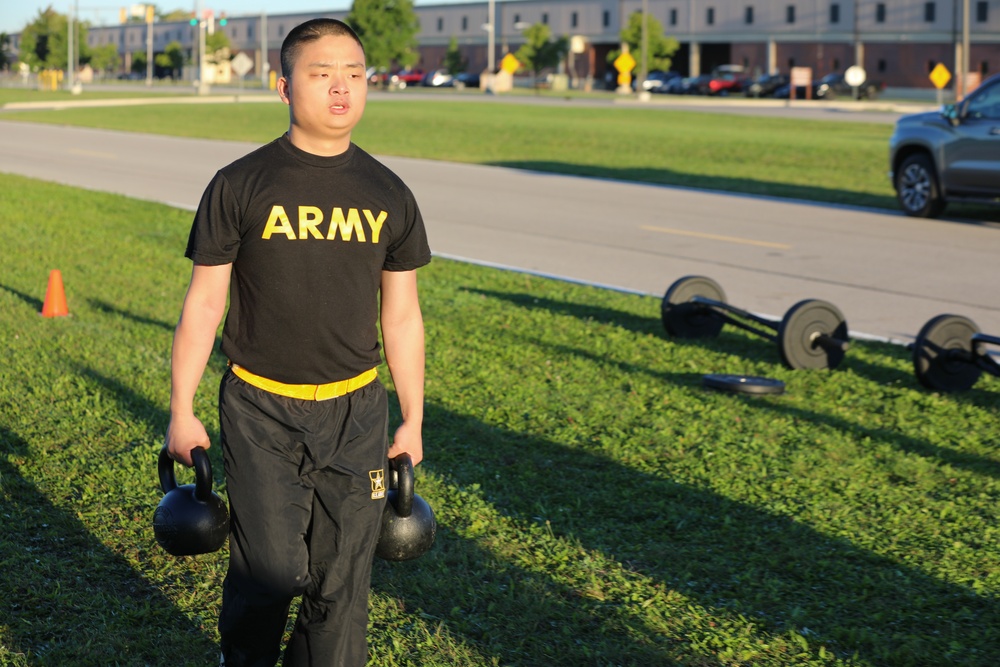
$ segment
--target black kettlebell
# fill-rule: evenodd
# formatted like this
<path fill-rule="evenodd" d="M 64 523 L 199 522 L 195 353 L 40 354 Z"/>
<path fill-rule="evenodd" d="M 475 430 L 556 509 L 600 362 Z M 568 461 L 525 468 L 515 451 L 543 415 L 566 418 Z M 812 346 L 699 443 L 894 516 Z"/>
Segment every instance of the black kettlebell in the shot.
<path fill-rule="evenodd" d="M 434 542 L 436 531 L 436 522 L 433 511 L 426 501 L 414 493 L 414 477 L 412 460 L 409 454 L 403 453 L 390 461 L 390 487 L 382 517 L 381 530 L 376 549 L 376 556 L 389 561 L 403 561 L 417 558 L 427 552 Z"/>
<path fill-rule="evenodd" d="M 225 504 L 219 496 L 212 491 L 212 474 L 210 461 L 205 448 L 195 447 L 191 452 L 196 476 L 196 484 L 178 486 L 175 479 L 173 462 L 164 446 L 159 454 L 158 467 L 160 485 L 164 494 L 153 515 L 154 534 L 159 545 L 173 556 L 182 556 L 212 553 L 221 549 L 229 533 L 229 516 Z"/>

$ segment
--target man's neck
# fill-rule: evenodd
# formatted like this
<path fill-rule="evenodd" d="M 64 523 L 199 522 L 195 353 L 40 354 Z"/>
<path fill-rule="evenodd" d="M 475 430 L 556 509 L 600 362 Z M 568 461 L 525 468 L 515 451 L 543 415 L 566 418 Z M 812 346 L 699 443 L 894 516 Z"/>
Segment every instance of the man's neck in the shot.
<path fill-rule="evenodd" d="M 319 139 L 307 135 L 292 125 L 287 132 L 290 142 L 297 148 L 311 154 L 323 157 L 331 157 L 343 154 L 350 146 L 351 141 L 350 134 L 342 137 L 327 139 Z"/>

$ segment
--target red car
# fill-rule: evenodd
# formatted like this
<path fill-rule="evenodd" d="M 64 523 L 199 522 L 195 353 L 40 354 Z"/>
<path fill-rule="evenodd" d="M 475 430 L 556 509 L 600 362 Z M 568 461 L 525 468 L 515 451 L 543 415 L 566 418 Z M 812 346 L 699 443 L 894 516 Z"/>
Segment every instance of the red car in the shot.
<path fill-rule="evenodd" d="M 725 95 L 742 92 L 747 82 L 747 78 L 743 67 L 738 65 L 723 65 L 714 69 L 709 79 L 702 92 L 709 95 Z"/>
<path fill-rule="evenodd" d="M 413 70 L 403 70 L 392 76 L 391 83 L 400 88 L 405 88 L 409 85 L 420 85 L 426 73 L 421 69 L 415 69 Z"/>

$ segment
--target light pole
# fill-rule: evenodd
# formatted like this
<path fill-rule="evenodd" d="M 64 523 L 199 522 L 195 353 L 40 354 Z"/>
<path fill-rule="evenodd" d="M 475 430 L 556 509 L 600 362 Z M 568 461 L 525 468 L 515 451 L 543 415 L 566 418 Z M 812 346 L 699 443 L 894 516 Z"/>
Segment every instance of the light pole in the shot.
<path fill-rule="evenodd" d="M 489 0 L 488 5 L 488 22 L 486 26 L 488 43 L 487 48 L 487 69 L 490 76 L 494 75 L 495 67 L 495 0 Z"/>
<path fill-rule="evenodd" d="M 961 67 L 960 77 L 961 95 L 957 101 L 965 97 L 968 92 L 968 78 L 970 63 L 970 4 L 969 0 L 963 0 L 962 48 Z"/>

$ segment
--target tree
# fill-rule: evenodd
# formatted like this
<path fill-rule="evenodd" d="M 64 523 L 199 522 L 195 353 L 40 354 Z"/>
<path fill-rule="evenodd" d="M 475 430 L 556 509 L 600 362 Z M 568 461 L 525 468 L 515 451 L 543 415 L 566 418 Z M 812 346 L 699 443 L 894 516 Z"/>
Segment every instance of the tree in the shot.
<path fill-rule="evenodd" d="M 448 71 L 448 73 L 453 75 L 464 72 L 466 70 L 468 62 L 462 55 L 458 45 L 457 37 L 452 36 L 449 42 L 448 48 L 444 57 L 444 66 Z"/>
<path fill-rule="evenodd" d="M 158 15 L 160 20 L 164 22 L 176 22 L 187 21 L 191 18 L 192 14 L 191 10 L 175 9 L 168 12 L 163 12 Z"/>
<path fill-rule="evenodd" d="M 223 31 L 215 31 L 214 33 L 206 35 L 205 41 L 206 61 L 211 64 L 216 65 L 230 59 L 230 40 Z"/>
<path fill-rule="evenodd" d="M 420 28 L 419 20 L 413 8 L 413 0 L 355 0 L 345 21 L 356 31 L 364 46 L 368 66 L 389 71 L 394 63 L 408 68 L 417 62 L 418 57 L 416 36 Z"/>
<path fill-rule="evenodd" d="M 551 37 L 551 30 L 547 24 L 537 23 L 528 27 L 523 33 L 526 43 L 515 53 L 515 57 L 525 69 L 532 71 L 535 84 L 541 71 L 545 69 L 557 66 L 569 49 L 569 42 L 565 36 L 553 41 Z"/>
<path fill-rule="evenodd" d="M 147 55 L 145 51 L 135 51 L 132 53 L 131 66 L 131 71 L 135 73 L 145 75 L 147 68 Z"/>
<path fill-rule="evenodd" d="M 647 71 L 657 70 L 668 71 L 672 63 L 672 56 L 679 48 L 679 44 L 676 38 L 665 36 L 662 26 L 656 18 L 647 13 Z M 634 12 L 630 16 L 627 24 L 620 33 L 621 42 L 627 43 L 631 54 L 641 69 L 642 37 L 642 12 Z M 621 50 L 615 50 L 608 54 L 608 62 L 612 63 L 620 54 Z"/>
<path fill-rule="evenodd" d="M 57 12 L 50 6 L 43 10 L 39 10 L 38 16 L 21 32 L 20 59 L 34 69 L 67 69 L 69 61 L 68 44 L 68 17 Z M 87 41 L 89 25 L 83 22 L 75 22 L 75 47 L 81 63 L 87 62 L 90 57 Z"/>
<path fill-rule="evenodd" d="M 91 50 L 90 57 L 90 64 L 93 69 L 98 72 L 108 73 L 116 71 L 119 68 L 120 62 L 117 46 L 109 43 L 95 47 Z"/>
<path fill-rule="evenodd" d="M 166 45 L 164 52 L 156 55 L 154 59 L 154 64 L 159 68 L 167 72 L 172 80 L 182 70 L 185 60 L 185 56 L 183 48 L 180 42 L 173 41 Z"/>
<path fill-rule="evenodd" d="M 10 52 L 10 38 L 8 34 L 4 32 L 0 32 L 0 70 L 4 70 L 8 69 L 13 60 L 12 54 Z"/>

